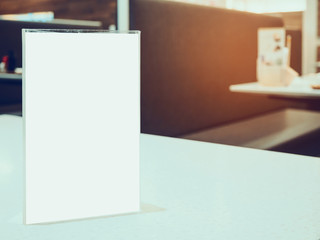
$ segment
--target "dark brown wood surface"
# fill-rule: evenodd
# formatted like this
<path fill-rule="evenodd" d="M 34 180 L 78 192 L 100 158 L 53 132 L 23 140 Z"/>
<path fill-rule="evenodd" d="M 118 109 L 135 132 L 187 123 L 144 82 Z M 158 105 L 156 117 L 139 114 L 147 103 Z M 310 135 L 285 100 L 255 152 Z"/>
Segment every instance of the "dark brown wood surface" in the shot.
<path fill-rule="evenodd" d="M 117 0 L 0 0 L 0 14 L 10 14 L 25 13 L 43 11 L 53 11 L 56 18 L 70 19 L 83 20 L 95 20 L 102 21 L 104 27 L 107 27 L 111 24 L 116 24 L 116 8 Z"/>

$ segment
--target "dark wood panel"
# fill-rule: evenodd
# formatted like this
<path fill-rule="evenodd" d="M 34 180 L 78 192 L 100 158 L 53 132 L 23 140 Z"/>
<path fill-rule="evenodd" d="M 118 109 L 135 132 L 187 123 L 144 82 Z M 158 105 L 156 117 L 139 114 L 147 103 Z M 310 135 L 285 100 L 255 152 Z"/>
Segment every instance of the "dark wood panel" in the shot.
<path fill-rule="evenodd" d="M 302 28 L 302 26 L 303 12 L 283 12 L 282 15 L 284 22 L 285 27 L 288 29 L 301 30 Z"/>
<path fill-rule="evenodd" d="M 56 18 L 72 19 L 83 20 L 98 20 L 103 22 L 104 27 L 107 27 L 111 24 L 116 24 L 116 9 L 117 5 L 116 0 L 13 0 L 0 0 L 0 14 L 7 14 L 24 13 L 42 11 L 53 11 Z"/>
<path fill-rule="evenodd" d="M 299 11 L 300 12 L 287 12 L 269 13 L 264 14 L 266 15 L 280 17 L 283 19 L 284 25 L 286 29 L 295 30 L 302 30 L 302 26 L 303 12 Z"/>

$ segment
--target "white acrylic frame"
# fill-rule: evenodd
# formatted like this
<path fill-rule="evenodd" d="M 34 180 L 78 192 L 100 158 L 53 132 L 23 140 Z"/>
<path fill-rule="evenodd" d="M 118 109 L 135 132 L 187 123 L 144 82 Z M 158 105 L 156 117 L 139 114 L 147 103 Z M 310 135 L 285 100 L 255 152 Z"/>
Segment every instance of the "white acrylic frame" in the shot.
<path fill-rule="evenodd" d="M 140 210 L 139 161 L 140 108 L 140 31 L 120 32 L 68 30 L 30 30 L 23 30 L 23 108 L 24 130 L 25 181 L 25 224 L 53 222 L 135 212 Z"/>

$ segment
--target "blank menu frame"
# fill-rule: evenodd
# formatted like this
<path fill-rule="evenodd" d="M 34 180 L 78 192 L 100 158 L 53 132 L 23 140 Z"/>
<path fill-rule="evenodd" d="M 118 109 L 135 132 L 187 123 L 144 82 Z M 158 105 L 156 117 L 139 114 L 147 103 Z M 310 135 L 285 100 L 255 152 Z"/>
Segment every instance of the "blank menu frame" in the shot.
<path fill-rule="evenodd" d="M 23 29 L 23 104 L 25 183 L 25 209 L 24 220 L 25 224 L 47 223 L 136 212 L 140 210 L 139 155 L 140 111 L 140 31 L 116 32 L 81 30 L 45 30 Z"/>

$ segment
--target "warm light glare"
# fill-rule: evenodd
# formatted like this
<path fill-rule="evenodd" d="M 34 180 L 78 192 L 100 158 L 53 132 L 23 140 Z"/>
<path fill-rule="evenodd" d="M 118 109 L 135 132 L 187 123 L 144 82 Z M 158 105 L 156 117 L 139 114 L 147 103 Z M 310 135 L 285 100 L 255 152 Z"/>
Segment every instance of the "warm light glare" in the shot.
<path fill-rule="evenodd" d="M 258 13 L 277 12 L 283 12 L 304 11 L 306 8 L 306 1 L 304 0 L 226 0 L 230 2 L 227 6 L 232 6 L 228 8 Z"/>
<path fill-rule="evenodd" d="M 195 4 L 206 5 L 225 8 L 251 12 L 258 13 L 282 12 L 304 11 L 306 8 L 306 0 L 174 0 L 176 1 L 190 3 Z"/>

